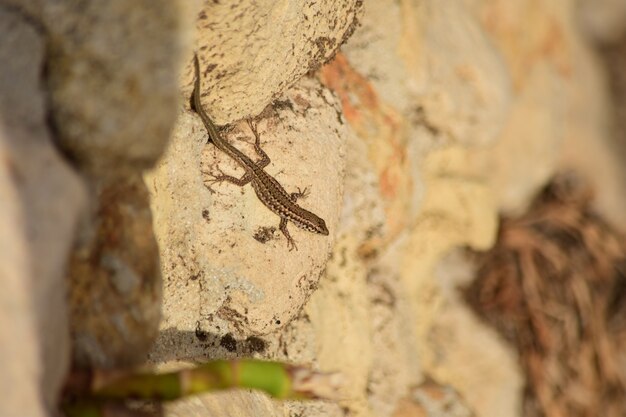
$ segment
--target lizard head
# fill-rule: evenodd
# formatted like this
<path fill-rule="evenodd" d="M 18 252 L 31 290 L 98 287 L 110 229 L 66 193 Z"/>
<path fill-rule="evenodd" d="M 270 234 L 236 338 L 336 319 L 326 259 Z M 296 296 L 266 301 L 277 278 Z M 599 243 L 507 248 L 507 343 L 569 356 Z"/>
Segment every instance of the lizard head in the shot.
<path fill-rule="evenodd" d="M 329 235 L 329 232 L 326 225 L 324 220 L 321 218 L 317 216 L 313 215 L 314 218 L 311 219 L 311 224 L 305 226 L 304 228 L 309 231 L 311 232 L 320 234 L 325 235 Z"/>

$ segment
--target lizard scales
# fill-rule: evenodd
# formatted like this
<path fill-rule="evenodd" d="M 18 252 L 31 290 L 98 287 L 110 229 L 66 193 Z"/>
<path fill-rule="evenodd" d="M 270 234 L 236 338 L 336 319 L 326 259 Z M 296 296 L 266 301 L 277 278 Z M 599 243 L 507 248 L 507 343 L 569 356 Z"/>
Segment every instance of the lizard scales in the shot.
<path fill-rule="evenodd" d="M 209 139 L 217 148 L 231 157 L 245 170 L 244 176 L 240 178 L 223 175 L 214 178 L 215 182 L 227 181 L 242 186 L 250 182 L 258 198 L 265 206 L 278 215 L 281 219 L 279 228 L 286 238 L 290 249 L 295 248 L 296 246 L 287 229 L 287 222 L 290 221 L 298 227 L 311 232 L 326 235 L 330 234 L 324 220 L 313 213 L 299 206 L 296 202 L 297 198 L 305 196 L 306 191 L 289 194 L 276 179 L 265 172 L 263 168 L 270 162 L 269 158 L 260 147 L 260 140 L 255 128 L 248 122 L 255 135 L 255 149 L 263 159 L 259 162 L 255 162 L 241 151 L 230 144 L 223 138 L 212 121 L 203 109 L 200 98 L 200 74 L 198 57 L 194 54 L 195 82 L 193 96 L 193 103 L 195 110 L 201 118 L 209 134 Z"/>

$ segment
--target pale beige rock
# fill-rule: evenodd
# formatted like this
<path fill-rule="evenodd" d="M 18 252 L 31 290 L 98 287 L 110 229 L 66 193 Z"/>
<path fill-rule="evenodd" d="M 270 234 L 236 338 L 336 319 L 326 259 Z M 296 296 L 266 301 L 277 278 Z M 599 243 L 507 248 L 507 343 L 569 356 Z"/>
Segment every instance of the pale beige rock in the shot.
<path fill-rule="evenodd" d="M 513 213 L 522 211 L 538 189 L 542 187 L 555 172 L 560 150 L 565 139 L 568 78 L 574 65 L 571 59 L 569 46 L 571 39 L 566 38 L 566 2 L 557 3 L 540 3 L 495 1 L 497 2 L 480 2 L 479 11 L 484 26 L 503 55 L 513 82 L 513 102 L 500 138 L 493 149 L 478 150 L 467 162 L 478 165 L 477 175 L 485 174 L 503 211 Z"/>
<path fill-rule="evenodd" d="M 408 105 L 400 111 L 384 101 L 384 97 L 404 97 L 403 84 L 387 80 L 389 88 L 378 96 L 367 79 L 340 59 L 322 72 L 325 85 L 345 84 L 346 92 L 338 92 L 344 106 L 344 113 L 361 139 L 348 135 L 346 190 L 339 228 L 330 230 L 338 234 L 331 261 L 326 267 L 326 277 L 307 304 L 302 315 L 285 329 L 263 337 L 271 345 L 263 356 L 301 363 L 313 363 L 321 370 L 340 371 L 347 382 L 341 392 L 340 408 L 327 407 L 324 415 L 339 416 L 342 408 L 352 416 L 391 415 L 402 396 L 422 378 L 418 344 L 428 342 L 419 336 L 427 335 L 439 310 L 436 285 L 426 294 L 418 290 L 434 280 L 434 268 L 442 254 L 457 245 L 469 243 L 479 247 L 487 247 L 494 237 L 496 213 L 488 188 L 463 170 L 467 155 L 460 147 L 439 158 L 427 180 L 421 177 L 419 166 L 429 147 L 419 142 L 436 140 L 433 129 L 413 128 L 403 118 L 404 110 L 409 118 L 416 95 L 403 99 Z M 462 121 L 446 133 L 447 138 L 463 143 L 478 133 L 477 143 L 493 140 L 505 114 L 508 95 L 506 75 L 491 73 L 503 70 L 484 36 L 478 36 L 479 42 L 471 48 L 480 50 L 485 62 L 476 67 L 477 84 L 466 84 L 458 74 L 441 73 L 441 84 L 457 79 L 446 93 L 453 98 L 460 88 L 473 114 L 461 115 L 451 107 L 441 123 L 453 123 L 458 116 Z M 164 324 L 167 331 L 156 350 L 157 358 L 178 341 L 187 341 L 183 355 L 190 357 L 206 352 L 217 352 L 210 346 L 191 341 L 196 324 L 189 311 L 208 310 L 197 294 L 199 288 L 215 288 L 220 286 L 200 276 L 201 286 L 188 279 L 190 290 L 184 289 L 182 283 L 171 282 L 172 306 L 177 303 L 187 321 L 185 326 Z M 415 34 L 409 30 L 401 34 L 407 53 L 401 56 L 414 72 L 414 78 L 426 84 L 421 62 L 407 52 Z M 198 230 L 200 208 L 197 203 L 182 203 L 183 198 L 166 197 L 194 215 L 196 220 L 187 221 L 190 236 L 204 236 Z M 419 15 L 418 11 L 409 7 L 401 11 L 379 15 L 372 13 L 370 19 L 381 27 L 399 27 L 391 17 Z M 221 200 L 235 208 L 243 200 L 263 209 L 254 195 L 245 190 L 230 201 L 218 194 Z M 418 214 L 424 193 L 423 183 L 432 187 L 427 217 Z M 178 254 L 184 232 L 175 232 L 172 224 L 169 234 L 179 237 L 165 246 Z M 440 18 L 430 30 L 434 40 L 445 34 L 445 19 Z M 449 12 L 466 22 L 472 21 L 459 4 Z M 303 405 L 291 407 L 303 415 L 315 415 L 315 406 Z M 208 334 L 223 334 L 234 329 L 223 323 Z M 235 218 L 236 229 L 249 229 L 248 220 Z M 365 59 L 377 54 L 362 53 L 364 63 L 357 60 L 353 65 L 376 65 Z M 218 241 L 232 253 L 238 248 L 227 244 L 227 235 Z M 191 265 L 199 272 L 197 256 L 200 251 L 194 249 Z M 185 175 L 185 183 L 199 186 L 197 177 Z M 444 52 L 436 51 L 434 62 L 446 62 Z M 250 311 L 232 318 L 236 321 L 256 314 Z M 171 323 L 178 319 L 175 310 L 170 310 Z M 281 308 L 280 303 L 270 303 L 268 310 Z M 190 167 L 194 163 L 191 150 L 187 155 Z M 166 171 L 180 173 L 173 163 Z M 422 98 L 435 97 L 438 89 L 433 88 L 431 94 Z M 220 192 L 231 185 L 213 186 Z M 479 106 L 477 97 L 488 98 Z M 245 241 L 245 234 L 232 242 Z M 212 251 L 217 259 L 221 256 L 216 249 Z M 379 59 L 380 68 L 385 68 L 384 60 Z M 308 129 L 321 123 L 307 123 Z M 154 189 L 165 188 L 154 182 Z M 183 190 L 180 184 L 169 187 Z M 472 125 L 472 117 L 481 121 Z M 197 146 L 197 140 L 185 142 Z M 172 214 L 163 213 L 164 218 L 171 218 Z M 471 30 L 480 32 L 475 23 Z M 491 79 L 497 80 L 492 90 Z M 488 86 L 481 90 L 480 83 Z M 189 345 L 199 346 L 194 350 Z"/>
<path fill-rule="evenodd" d="M 357 250 L 354 238 L 344 235 L 338 239 L 336 255 L 328 265 L 325 280 L 304 309 L 314 333 L 314 360 L 322 371 L 340 372 L 345 382 L 339 394 L 342 399 L 338 404 L 343 408 L 349 410 L 350 415 L 359 416 L 368 415 L 367 388 L 368 374 L 377 353 L 373 351 L 370 341 L 370 320 L 368 304 L 368 290 L 366 280 L 367 269 L 355 257 Z"/>
<path fill-rule="evenodd" d="M 179 402 L 168 410 L 173 415 L 201 415 L 207 411 L 234 415 L 391 416 L 414 386 L 430 374 L 454 388 L 479 417 L 518 416 L 523 383 L 511 349 L 469 314 L 456 295 L 459 274 L 471 275 L 470 266 L 447 254 L 459 247 L 489 248 L 495 239 L 499 209 L 520 209 L 565 159 L 562 147 L 572 126 L 580 126 L 580 137 L 593 138 L 603 98 L 577 84 L 594 79 L 590 74 L 572 76 L 574 56 L 590 63 L 585 55 L 569 55 L 578 43 L 572 24 L 571 2 L 441 1 L 418 2 L 366 2 L 363 25 L 341 55 L 319 71 L 322 83 L 336 93 L 350 127 L 339 135 L 346 143 L 346 172 L 342 204 L 337 168 L 340 145 L 330 142 L 332 127 L 344 129 L 315 91 L 323 91 L 310 80 L 303 80 L 285 94 L 297 114 L 307 107 L 306 119 L 283 107 L 278 109 L 279 118 L 266 112 L 259 125 L 264 148 L 273 160 L 268 169 L 290 190 L 304 177 L 313 182 L 311 197 L 302 203 L 325 216 L 335 239 L 306 234 L 290 226 L 301 251 L 288 254 L 281 234 L 261 245 L 251 237 L 259 226 L 275 226 L 278 218 L 259 203 L 249 186 L 241 190 L 230 184 L 212 185 L 217 194 L 208 193 L 197 170 L 213 171 L 216 163 L 229 174 L 242 171 L 204 141 L 207 136 L 196 115 L 183 111 L 169 154 L 149 179 L 166 282 L 164 331 L 151 357 L 154 361 L 250 355 L 307 364 L 324 371 L 340 371 L 346 381 L 337 404 L 306 403 L 285 405 L 254 393 L 237 392 Z M 260 111 L 262 99 L 248 74 L 224 73 L 231 84 L 214 93 L 211 85 L 221 85 L 215 67 L 206 73 L 206 108 L 219 122 Z M 291 272 L 292 262 L 313 275 L 327 267 L 318 289 L 305 295 L 285 277 L 264 271 L 278 267 Z M 240 58 L 237 69 L 255 61 L 258 74 L 276 71 L 276 63 L 251 59 L 245 42 L 226 61 L 228 65 Z M 244 122 L 226 136 L 239 147 L 253 155 L 252 147 L 236 139 L 253 140 Z M 250 333 L 262 333 L 266 349 L 253 352 L 242 347 Z M 233 32 L 227 18 L 211 36 Z M 581 118 L 582 103 L 589 103 L 592 116 Z M 333 244 L 331 259 L 325 264 L 326 244 Z M 202 59 L 205 66 L 222 58 L 218 55 Z M 274 93 L 277 84 L 268 81 L 267 97 Z M 255 39 L 252 31 L 230 36 Z M 201 51 L 207 55 L 218 54 L 216 46 Z M 313 175 L 293 169 L 305 165 Z M 271 324 L 277 311 L 282 325 Z M 285 328 L 283 317 L 296 317 Z M 189 72 L 185 97 L 191 91 Z M 296 136 L 281 126 L 293 126 Z M 204 24 L 215 18 L 208 13 Z"/>
<path fill-rule="evenodd" d="M 357 287 L 326 290 L 326 282 L 322 284 L 320 299 L 315 293 L 306 309 L 307 313 L 319 302 L 318 309 L 331 317 L 347 317 L 331 324 L 321 315 L 308 314 L 319 345 L 328 347 L 328 356 L 317 355 L 321 369 L 339 369 L 349 376 L 346 407 L 355 415 L 390 415 L 410 386 L 420 382 L 426 362 L 420 357 L 430 350 L 429 341 L 443 307 L 441 291 L 434 275 L 435 268 L 443 254 L 461 244 L 487 249 L 494 241 L 497 217 L 496 204 L 486 181 L 467 168 L 470 155 L 460 145 L 423 159 L 432 143 L 443 138 L 462 144 L 483 144 L 496 139 L 505 119 L 510 98 L 508 77 L 498 55 L 473 17 L 460 3 L 443 5 L 430 3 L 421 8 L 405 5 L 401 10 L 395 5 L 378 3 L 366 4 L 363 30 L 355 33 L 354 43 L 347 44 L 347 54 L 353 67 L 367 71 L 377 89 L 361 96 L 354 92 L 371 88 L 367 82 L 343 69 L 344 83 L 354 82 L 354 89 L 341 96 L 346 116 L 367 145 L 363 153 L 351 142 L 347 168 L 349 181 L 354 171 L 370 163 L 369 174 L 374 176 L 372 189 L 366 175 L 360 177 L 353 193 L 346 187 L 345 206 L 355 215 L 342 217 L 342 224 L 352 224 L 346 240 L 359 239 L 359 230 L 377 232 L 386 237 L 376 245 L 377 260 L 366 262 L 353 255 L 355 245 L 337 244 L 334 257 L 344 261 L 335 276 L 354 276 L 339 282 L 361 283 L 359 276 L 369 278 L 367 288 L 372 304 L 351 302 Z M 520 379 L 517 370 L 505 364 L 504 377 L 516 376 L 512 383 L 501 385 L 504 398 L 515 400 L 519 394 Z M 422 112 L 417 118 L 413 108 L 420 99 L 434 113 L 435 124 Z M 361 328 L 366 322 L 370 336 L 363 339 L 361 330 L 355 344 L 345 326 Z M 363 359 L 358 365 L 345 357 L 352 349 Z M 498 401 L 489 415 L 499 415 L 493 410 L 510 410 L 511 406 Z M 496 337 L 492 336 L 490 349 L 503 350 Z M 453 107 L 438 104 L 462 102 L 458 109 L 469 113 L 459 113 Z M 470 34 L 449 31 L 451 27 L 468 28 Z M 391 64 L 378 56 L 379 53 L 396 58 Z M 393 98 L 394 108 L 377 99 Z M 366 203 L 356 207 L 350 203 L 355 197 Z M 402 116 L 416 124 L 405 128 Z M 493 386 L 500 386 L 500 375 L 494 375 Z M 420 15 L 421 28 L 410 21 Z M 497 368 L 504 365 L 494 361 L 487 364 Z M 443 369 L 452 370 L 454 366 L 443 363 Z M 389 156 L 395 153 L 404 157 L 396 159 Z M 337 292 L 336 300 L 326 291 Z M 416 88 L 422 82 L 426 90 Z M 337 343 L 337 334 L 345 335 Z M 373 42 L 371 51 L 366 40 Z"/>
<path fill-rule="evenodd" d="M 54 147 L 46 125 L 45 101 L 40 78 L 44 46 L 40 28 L 15 9 L 6 10 L 0 7 L 0 60 L 3 64 L 0 69 L 0 144 L 2 150 L 3 196 L 7 204 L 0 204 L 1 218 L 14 224 L 3 230 L 3 256 L 8 256 L 2 267 L 12 268 L 13 277 L 6 278 L 6 297 L 2 296 L 1 309 L 11 318 L 6 326 L 1 326 L 3 352 L 0 357 L 3 362 L 0 384 L 3 394 L 0 415 L 39 415 L 44 405 L 51 410 L 56 404 L 56 398 L 68 365 L 69 351 L 65 298 L 64 265 L 72 242 L 74 229 L 80 210 L 84 203 L 84 191 L 77 176 L 61 158 Z"/>
<path fill-rule="evenodd" d="M 205 97 L 203 103 L 217 124 L 224 124 L 259 114 L 270 102 L 278 98 L 303 75 L 316 69 L 334 55 L 339 47 L 355 28 L 361 9 L 362 0 L 324 0 L 308 3 L 295 0 L 274 0 L 217 2 L 205 0 L 197 22 L 198 35 L 196 47 L 203 72 Z M 192 66 L 188 65 L 185 78 L 185 96 L 191 95 L 193 76 Z"/>
<path fill-rule="evenodd" d="M 566 139 L 561 148 L 558 163 L 558 169 L 571 170 L 583 176 L 594 190 L 593 208 L 614 226 L 626 231 L 626 169 L 624 163 L 624 153 L 615 142 L 614 136 L 618 130 L 613 128 L 618 121 L 611 120 L 611 116 L 615 114 L 610 107 L 612 103 L 604 69 L 600 65 L 595 54 L 584 43 L 571 41 L 571 60 L 575 67 L 571 73 L 567 87 L 567 118 L 570 122 L 566 124 L 564 135 Z M 577 34 L 573 31 L 572 38 L 577 41 Z"/>
<path fill-rule="evenodd" d="M 594 39 L 605 42 L 616 41 L 626 33 L 626 3 L 622 0 L 578 0 L 579 5 L 578 10 L 579 18 L 583 30 Z"/>
<path fill-rule="evenodd" d="M 455 387 L 461 394 L 476 416 L 487 417 L 520 416 L 522 394 L 525 382 L 518 367 L 518 359 L 510 347 L 503 344 L 501 338 L 492 330 L 485 327 L 484 323 L 477 320 L 469 309 L 464 308 L 459 301 L 445 305 L 430 332 L 428 349 L 432 349 L 430 360 L 423 368 L 440 380 Z"/>
<path fill-rule="evenodd" d="M 26 415 L 35 417 L 44 415 L 44 406 L 41 401 L 40 375 L 43 367 L 35 311 L 35 302 L 32 295 L 32 284 L 28 261 L 26 240 L 24 234 L 24 220 L 20 211 L 21 207 L 11 170 L 10 160 L 7 154 L 5 131 L 0 126 L 0 193 L 0 228 L 3 232 L 0 236 L 0 280 L 4 288 L 0 293 L 0 367 L 2 374 L 0 378 L 0 390 L 3 394 L 3 398 L 0 402 L 0 416 L 13 416 Z M 6 14 L 0 11 L 0 29 L 3 25 Z"/>
<path fill-rule="evenodd" d="M 494 147 L 476 150 L 473 157 L 467 161 L 471 164 L 483 164 L 477 171 L 486 174 L 486 178 L 491 184 L 499 201 L 499 206 L 507 213 L 517 213 L 523 211 L 533 195 L 544 185 L 555 172 L 561 146 L 564 139 L 565 120 L 562 113 L 563 105 L 563 81 L 548 71 L 539 70 L 543 75 L 538 74 L 527 81 L 526 88 L 519 92 L 508 116 L 507 123 L 501 133 L 501 138 Z M 543 106 L 538 106 L 537 102 L 543 102 Z M 560 89 L 561 93 L 554 93 Z"/>
<path fill-rule="evenodd" d="M 351 135 L 348 141 L 347 167 L 344 203 L 338 239 L 319 290 L 313 296 L 304 310 L 313 331 L 316 349 L 315 361 L 323 371 L 340 371 L 346 382 L 341 393 L 343 400 L 340 404 L 354 416 L 389 415 L 409 385 L 418 381 L 419 362 L 413 360 L 415 335 L 412 324 L 404 319 L 412 316 L 412 306 L 399 275 L 398 257 L 402 254 L 401 245 L 393 244 L 385 249 L 379 248 L 378 256 L 370 261 L 361 256 L 363 244 L 371 240 L 372 231 L 393 229 L 380 226 L 387 223 L 384 201 L 380 196 L 381 186 L 371 148 L 376 148 L 375 143 L 365 141 L 361 138 Z M 403 200 L 408 194 L 402 193 L 398 198 Z M 373 140 L 382 142 L 385 137 Z"/>
<path fill-rule="evenodd" d="M 312 295 L 299 317 L 283 330 L 267 337 L 272 344 L 267 354 L 280 360 L 296 363 L 312 364 L 321 371 L 340 372 L 344 382 L 337 395 L 341 400 L 336 404 L 303 404 L 290 406 L 291 413 L 311 417 L 321 415 L 332 417 L 371 415 L 367 392 L 371 367 L 382 368 L 376 364 L 378 355 L 390 354 L 390 362 L 395 352 L 375 352 L 372 343 L 372 331 L 379 328 L 380 322 L 372 319 L 370 305 L 379 303 L 377 297 L 381 285 L 368 286 L 368 269 L 359 255 L 359 245 L 368 238 L 368 229 L 384 220 L 384 213 L 380 203 L 376 201 L 378 186 L 374 172 L 375 168 L 367 156 L 368 148 L 366 143 L 352 133 L 347 136 L 346 148 L 351 150 L 346 155 L 347 167 L 343 209 L 337 232 L 337 240 L 320 286 Z M 395 334 L 395 322 L 392 318 L 388 332 Z M 387 381 L 390 387 L 396 387 L 394 383 Z M 381 306 L 386 313 L 389 306 Z M 387 278 L 379 277 L 376 282 Z"/>
<path fill-rule="evenodd" d="M 374 354 L 367 380 L 368 403 L 373 416 L 390 416 L 395 409 L 409 387 L 420 381 L 422 374 L 422 363 L 416 359 L 417 341 L 413 319 L 417 313 L 412 297 L 402 280 L 397 259 L 405 253 L 406 247 L 401 243 L 391 247 L 370 270 L 367 277 L 367 284 L 369 296 L 370 343 Z"/>
<path fill-rule="evenodd" d="M 305 354 L 295 355 L 291 351 L 300 352 L 297 334 L 316 347 L 312 358 L 322 370 L 339 370 L 349 382 L 341 393 L 344 400 L 340 404 L 354 416 L 390 415 L 411 386 L 419 382 L 422 377 L 419 345 L 428 343 L 427 337 L 441 306 L 433 275 L 435 266 L 443 253 L 460 244 L 470 244 L 482 248 L 490 246 L 495 235 L 496 215 L 494 202 L 486 185 L 477 183 L 471 172 L 465 172 L 467 154 L 461 147 L 457 147 L 429 158 L 423 170 L 426 176 L 422 181 L 432 187 L 432 191 L 427 191 L 421 214 L 408 211 L 403 213 L 408 216 L 414 215 L 400 231 L 393 231 L 396 227 L 390 217 L 397 213 L 393 206 L 411 207 L 412 196 L 423 194 L 421 181 L 411 183 L 390 198 L 384 185 L 385 178 L 395 161 L 385 149 L 392 142 L 384 133 L 386 119 L 355 119 L 356 131 L 361 120 L 366 120 L 368 127 L 380 135 L 364 138 L 351 138 L 348 143 L 346 186 L 343 215 L 340 224 L 339 235 L 331 262 L 327 265 L 326 278 L 305 308 L 306 318 L 292 323 L 292 336 L 285 345 L 290 359 L 308 360 Z M 420 148 L 395 138 L 403 146 L 409 160 L 421 160 Z M 364 242 L 380 242 L 372 259 L 359 257 Z M 373 110 L 387 111 L 385 105 L 373 99 L 357 110 L 366 113 L 372 111 L 364 106 L 373 102 L 381 105 Z M 371 238 L 379 234 L 392 236 L 393 243 Z M 411 175 L 411 168 L 403 168 L 406 175 Z M 356 87 L 365 88 L 356 79 Z"/>
<path fill-rule="evenodd" d="M 393 417 L 477 417 L 456 390 L 449 385 L 442 384 L 430 377 L 418 386 L 414 387 L 410 390 L 394 412 Z"/>
<path fill-rule="evenodd" d="M 459 287 L 465 286 L 474 278 L 475 270 L 474 265 L 467 260 L 462 250 L 450 252 L 437 266 L 435 276 L 441 284 L 437 289 L 438 301 L 440 308 L 427 334 L 428 344 L 423 344 L 422 359 L 425 371 L 439 381 L 455 387 L 476 415 L 481 417 L 518 416 L 521 412 L 522 397 L 525 382 L 520 369 L 517 354 L 509 345 L 502 342 L 502 337 L 492 329 L 485 326 L 460 298 Z"/>
<path fill-rule="evenodd" d="M 191 39 L 194 14 L 197 10 L 195 2 L 163 0 L 133 1 L 116 0 L 103 2 L 80 0 L 66 0 L 53 2 L 43 2 L 39 17 L 46 28 L 48 36 L 47 77 L 52 118 L 58 135 L 59 144 L 74 157 L 81 167 L 98 175 L 118 174 L 125 169 L 134 171 L 151 167 L 162 153 L 175 119 L 178 102 L 177 82 L 183 56 L 187 56 Z"/>
<path fill-rule="evenodd" d="M 195 417 L 218 416 L 252 416 L 275 417 L 284 417 L 285 414 L 280 403 L 272 401 L 266 396 L 257 392 L 244 392 L 240 390 L 224 392 L 201 396 L 184 401 L 180 401 L 170 404 L 166 408 L 166 415 L 169 417 Z"/>
<path fill-rule="evenodd" d="M 85 368 L 115 368 L 136 366 L 143 363 L 159 329 L 162 287 L 158 250 L 152 228 L 152 220 L 147 189 L 141 175 L 137 174 L 128 176 L 97 180 L 92 178 L 89 184 L 93 191 L 95 199 L 89 226 L 84 222 L 67 267 L 69 288 L 70 324 L 73 350 L 72 355 L 74 365 Z"/>
<path fill-rule="evenodd" d="M 508 71 L 512 74 L 514 89 L 513 104 L 500 139 L 494 149 L 486 149 L 475 153 L 468 163 L 477 165 L 477 173 L 486 173 L 504 212 L 515 213 L 522 211 L 535 193 L 558 169 L 573 168 L 588 176 L 596 189 L 596 207 L 615 224 L 626 225 L 623 210 L 625 204 L 624 183 L 619 161 L 608 142 L 609 125 L 604 81 L 597 65 L 587 46 L 583 43 L 573 18 L 574 2 L 538 3 L 498 1 L 484 4 L 480 10 L 484 25 L 505 58 Z"/>
<path fill-rule="evenodd" d="M 24 221 L 20 215 L 18 195 L 14 187 L 9 166 L 3 163 L 0 167 L 0 198 L 1 203 L 0 227 L 3 232 L 0 237 L 0 279 L 4 288 L 0 293 L 0 359 L 0 367 L 3 371 L 0 380 L 0 389 L 3 393 L 3 398 L 0 404 L 0 416 L 13 416 L 26 415 L 35 417 L 44 415 L 44 406 L 41 400 L 40 376 L 43 367 L 33 299 L 31 277 L 27 261 L 27 247 L 23 230 Z M 0 136 L 0 160 L 4 161 L 8 160 L 4 146 L 4 131 Z"/>
<path fill-rule="evenodd" d="M 417 135 L 425 131 L 421 140 L 429 144 L 434 140 L 476 145 L 493 142 L 502 126 L 510 101 L 510 82 L 501 58 L 488 39 L 470 9 L 458 0 L 442 2 L 436 1 L 423 1 L 420 6 L 406 2 L 397 3 L 381 1 L 364 3 L 366 12 L 363 21 L 363 28 L 355 33 L 345 47 L 346 55 L 358 65 L 359 71 L 368 76 L 382 98 L 393 105 L 408 120 L 412 121 Z M 389 25 L 379 23 L 382 21 L 394 22 Z"/>
<path fill-rule="evenodd" d="M 244 339 L 250 334 L 267 334 L 288 324 L 315 290 L 334 239 L 300 230 L 290 224 L 289 229 L 298 246 L 298 251 L 289 252 L 285 239 L 277 230 L 266 235 L 271 239 L 262 243 L 254 239 L 255 232 L 264 227 L 277 227 L 279 218 L 259 202 L 250 185 L 241 189 L 228 183 L 212 185 L 213 195 L 203 183 L 211 178 L 201 171 L 212 171 L 217 166 L 237 176 L 244 172 L 207 142 L 206 130 L 195 113 L 184 111 L 180 117 L 170 147 L 159 165 L 145 178 L 151 192 L 156 236 L 160 245 L 164 280 L 164 317 L 161 334 L 150 356 L 154 362 L 211 357 L 229 357 L 255 354 Z M 290 191 L 307 185 L 312 192 L 300 204 L 323 217 L 333 234 L 337 226 L 343 171 L 343 150 L 347 132 L 338 115 L 335 99 L 313 79 L 303 79 L 281 99 L 282 106 L 265 113 L 258 126 L 263 148 L 273 161 L 265 170 L 273 175 Z M 172 405 L 168 410 L 171 415 L 204 415 L 208 412 L 242 415 L 278 416 L 284 413 L 282 404 L 270 401 L 261 394 L 234 393 L 230 395 L 209 395 Z M 231 143 L 254 156 L 254 149 L 249 145 L 254 139 L 246 123 L 241 123 L 226 137 Z M 282 335 L 280 331 L 259 340 L 272 346 L 259 352 L 264 357 L 279 357 Z M 314 351 L 307 345 L 303 356 L 295 355 L 287 360 L 296 363 L 310 363 Z M 229 352 L 224 347 L 227 333 L 233 333 L 238 352 Z M 313 409 L 328 409 L 329 405 L 316 405 Z M 338 406 L 330 405 L 337 412 Z"/>
<path fill-rule="evenodd" d="M 0 402 L 0 415 L 5 416 L 27 415 L 32 417 L 45 415 L 41 398 L 39 380 L 43 366 L 35 312 L 35 301 L 32 294 L 32 277 L 28 262 L 27 242 L 24 232 L 25 220 L 21 211 L 22 207 L 16 187 L 14 167 L 7 148 L 8 134 L 4 121 L 0 119 L 0 228 L 0 278 L 3 288 L 0 292 L 0 366 L 2 372 L 0 379 L 0 390 L 3 394 L 3 398 Z M 27 39 L 24 43 L 36 50 L 39 45 L 37 34 L 14 14 L 7 13 L 0 8 L 0 34 L 7 36 L 7 29 Z M 0 55 L 6 58 L 5 51 L 0 48 Z M 5 42 L 10 45 L 10 41 L 5 37 Z M 4 107 L 2 117 L 6 116 Z M 13 20 L 12 25 L 7 22 Z"/>
<path fill-rule="evenodd" d="M 207 136 L 199 119 L 191 112 L 185 111 L 180 114 L 167 151 L 155 168 L 146 175 L 146 183 L 149 189 L 155 235 L 159 246 L 163 281 L 163 319 L 161 327 L 173 331 L 193 331 L 205 308 L 211 312 L 226 299 L 222 281 L 224 277 L 218 274 L 217 268 L 212 268 L 210 263 L 212 256 L 204 248 L 209 237 L 206 218 L 209 213 L 205 206 L 212 198 L 209 191 L 203 184 L 200 169 L 200 158 Z M 169 357 L 182 358 L 194 357 L 202 351 L 192 353 L 187 351 L 187 344 L 179 343 L 175 340 L 173 345 L 167 333 L 160 334 L 161 341 L 156 344 L 155 349 L 164 353 L 155 355 L 162 358 L 164 354 Z"/>
<path fill-rule="evenodd" d="M 199 118 L 186 112 L 182 116 L 167 154 L 147 180 L 152 196 L 156 235 L 160 245 L 165 283 L 164 321 L 162 327 L 193 331 L 199 320 L 204 330 L 241 334 L 266 334 L 284 326 L 296 315 L 315 288 L 334 238 L 309 233 L 290 224 L 289 229 L 299 249 L 290 252 L 285 239 L 278 230 L 279 218 L 259 201 L 250 185 L 241 188 L 229 183 L 213 184 L 214 195 L 205 187 L 217 167 L 236 176 L 243 175 L 243 170 L 211 144 L 205 144 L 207 133 Z M 333 97 L 314 80 L 304 79 L 283 97 L 284 105 L 260 118 L 258 126 L 263 148 L 273 161 L 265 170 L 275 177 L 290 192 L 306 187 L 310 187 L 310 196 L 299 203 L 324 218 L 331 232 L 336 229 L 340 201 L 343 170 L 343 144 L 346 132 L 337 115 L 337 109 Z M 254 150 L 238 138 L 253 143 L 254 139 L 247 125 L 242 122 L 233 133 L 224 136 L 232 143 L 254 157 Z"/>
<path fill-rule="evenodd" d="M 510 416 L 520 395 L 521 379 L 514 363 L 496 335 L 484 329 L 481 324 L 467 317 L 469 313 L 460 306 L 461 302 L 455 297 L 454 282 L 444 275 L 436 274 L 443 255 L 456 247 L 467 245 L 475 249 L 486 249 L 493 244 L 497 226 L 496 200 L 485 182 L 476 181 L 468 163 L 469 153 L 461 147 L 453 147 L 431 153 L 423 164 L 425 183 L 431 187 L 426 195 L 421 213 L 410 233 L 403 259 L 402 276 L 406 289 L 413 301 L 414 317 L 420 318 L 413 322 L 418 348 L 416 354 L 423 372 L 433 376 L 457 389 L 480 417 Z M 484 378 L 479 386 L 471 377 Z M 507 399 L 502 401 L 494 401 L 498 397 Z"/>
<path fill-rule="evenodd" d="M 413 114 L 419 124 L 455 143 L 461 143 L 467 146 L 484 145 L 494 142 L 497 138 L 510 104 L 510 79 L 506 72 L 500 55 L 490 42 L 471 10 L 460 0 L 442 2 L 435 0 L 425 1 L 421 8 L 415 8 L 422 29 L 421 36 L 420 55 L 416 57 L 414 52 L 410 53 L 406 50 L 413 46 L 406 38 L 402 48 L 412 69 L 413 95 Z"/>

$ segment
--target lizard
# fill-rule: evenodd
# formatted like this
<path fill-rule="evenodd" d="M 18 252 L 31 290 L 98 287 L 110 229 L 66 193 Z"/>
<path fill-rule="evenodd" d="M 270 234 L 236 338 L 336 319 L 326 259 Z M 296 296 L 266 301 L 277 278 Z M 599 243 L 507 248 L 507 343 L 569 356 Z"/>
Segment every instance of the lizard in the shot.
<path fill-rule="evenodd" d="M 261 158 L 257 163 L 224 139 L 211 119 L 207 114 L 201 104 L 200 91 L 201 82 L 198 56 L 194 54 L 195 79 L 192 104 L 195 111 L 200 117 L 209 135 L 209 140 L 220 150 L 232 158 L 245 170 L 245 174 L 240 178 L 222 174 L 213 178 L 213 182 L 221 182 L 225 181 L 242 187 L 250 182 L 260 201 L 269 209 L 281 218 L 279 228 L 287 240 L 289 250 L 298 249 L 287 228 L 289 220 L 300 228 L 317 234 L 328 235 L 329 233 L 324 220 L 315 214 L 297 205 L 297 199 L 308 195 L 307 189 L 293 193 L 288 193 L 278 181 L 263 170 L 271 161 L 267 154 L 262 150 L 260 143 L 260 137 L 255 126 L 248 119 L 248 124 L 255 137 L 255 150 Z"/>

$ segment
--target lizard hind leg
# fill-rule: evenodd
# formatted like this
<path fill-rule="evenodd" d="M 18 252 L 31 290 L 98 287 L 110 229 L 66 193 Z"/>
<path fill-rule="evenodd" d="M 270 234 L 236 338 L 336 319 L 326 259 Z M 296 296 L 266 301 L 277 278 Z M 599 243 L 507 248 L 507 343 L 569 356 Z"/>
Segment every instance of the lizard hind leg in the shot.
<path fill-rule="evenodd" d="M 282 233 L 286 237 L 289 251 L 293 250 L 294 248 L 297 252 L 297 245 L 296 245 L 287 228 L 288 220 L 287 218 L 281 218 L 279 228 Z"/>

